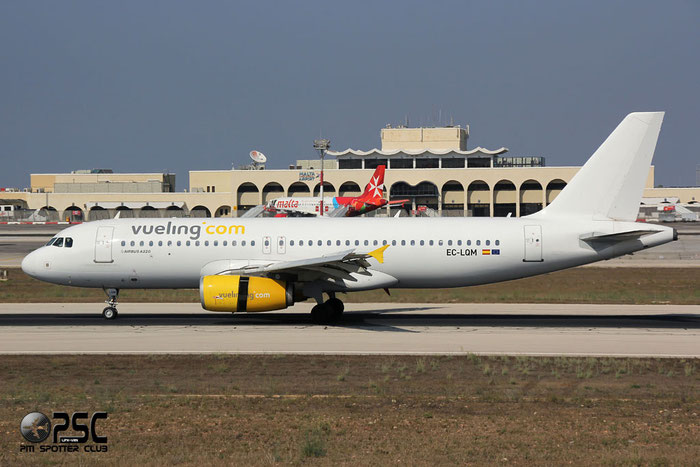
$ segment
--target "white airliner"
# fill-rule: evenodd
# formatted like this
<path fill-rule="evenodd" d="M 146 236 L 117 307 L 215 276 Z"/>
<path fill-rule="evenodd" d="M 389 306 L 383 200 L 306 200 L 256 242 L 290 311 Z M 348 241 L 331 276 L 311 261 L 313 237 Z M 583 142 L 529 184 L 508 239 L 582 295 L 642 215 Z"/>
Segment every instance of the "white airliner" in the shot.
<path fill-rule="evenodd" d="M 112 219 L 86 223 L 63 230 L 46 245 L 29 254 L 22 262 L 22 269 L 32 277 L 57 284 L 105 289 L 109 299 L 102 315 L 109 320 L 117 316 L 116 301 L 120 288 L 199 288 L 202 305 L 206 310 L 228 312 L 278 310 L 308 298 L 316 300 L 311 316 L 317 323 L 339 319 L 344 308 L 336 293 L 374 289 L 459 287 L 503 281 L 541 274 L 620 256 L 677 239 L 674 228 L 634 222 L 663 118 L 663 112 L 629 114 L 550 205 L 538 213 L 520 218 L 400 218 L 174 219 Z"/>

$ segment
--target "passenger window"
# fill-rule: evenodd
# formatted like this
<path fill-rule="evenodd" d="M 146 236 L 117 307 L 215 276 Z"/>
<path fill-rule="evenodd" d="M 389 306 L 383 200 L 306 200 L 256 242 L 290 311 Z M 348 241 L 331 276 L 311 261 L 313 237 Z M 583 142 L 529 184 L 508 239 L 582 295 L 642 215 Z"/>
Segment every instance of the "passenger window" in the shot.
<path fill-rule="evenodd" d="M 332 241 L 331 240 L 327 240 L 327 246 L 331 246 L 332 245 Z"/>
<path fill-rule="evenodd" d="M 485 243 L 486 246 L 489 246 L 490 244 L 490 240 L 486 240 Z"/>
<path fill-rule="evenodd" d="M 188 241 L 186 241 L 186 245 L 188 248 L 191 244 L 191 243 L 188 239 Z"/>
<path fill-rule="evenodd" d="M 246 241 L 242 241 L 241 244 L 242 247 L 246 246 Z"/>
<path fill-rule="evenodd" d="M 430 240 L 429 243 L 430 246 L 433 246 L 434 245 L 434 241 L 432 240 Z"/>
<path fill-rule="evenodd" d="M 177 241 L 177 245 L 178 247 L 181 246 L 181 241 Z"/>
<path fill-rule="evenodd" d="M 299 246 L 303 246 L 304 245 L 304 241 L 302 240 L 299 241 Z"/>
<path fill-rule="evenodd" d="M 345 246 L 350 246 L 350 240 L 346 240 L 345 244 L 347 245 Z"/>
<path fill-rule="evenodd" d="M 235 247 L 237 244 L 237 240 L 236 242 L 235 240 L 231 242 L 231 246 Z"/>
<path fill-rule="evenodd" d="M 339 240 L 336 241 L 336 246 L 341 246 L 341 241 Z"/>
<path fill-rule="evenodd" d="M 439 246 L 443 246 L 443 240 L 439 240 L 438 243 Z"/>
<path fill-rule="evenodd" d="M 373 243 L 374 246 L 377 246 L 378 245 L 378 241 L 376 240 L 374 240 Z"/>
<path fill-rule="evenodd" d="M 266 247 L 270 245 L 269 239 L 268 241 L 267 238 L 264 242 L 264 246 L 266 246 Z"/>
<path fill-rule="evenodd" d="M 425 243 L 424 240 L 420 240 L 420 246 L 424 246 Z"/>
<path fill-rule="evenodd" d="M 359 246 L 360 242 L 359 244 L 359 240 L 355 240 L 355 246 Z"/>
<path fill-rule="evenodd" d="M 397 243 L 396 240 L 392 240 L 392 246 L 396 246 Z"/>
<path fill-rule="evenodd" d="M 223 247 L 224 245 L 224 247 L 228 245 L 228 243 L 225 239 L 222 244 Z"/>
<path fill-rule="evenodd" d="M 452 240 L 448 240 L 448 246 L 452 246 L 453 242 Z"/>
<path fill-rule="evenodd" d="M 415 240 L 411 240 L 410 242 L 411 246 L 415 246 Z"/>
<path fill-rule="evenodd" d="M 388 244 L 388 241 L 387 240 L 383 240 L 383 243 L 381 244 L 386 245 Z"/>
<path fill-rule="evenodd" d="M 121 241 L 121 245 L 122 247 L 126 246 L 126 241 Z"/>
<path fill-rule="evenodd" d="M 294 246 L 294 240 L 290 240 L 290 246 Z"/>
<path fill-rule="evenodd" d="M 140 241 L 139 245 L 142 246 L 144 246 L 144 241 Z"/>
<path fill-rule="evenodd" d="M 53 246 L 58 247 L 62 247 L 64 239 L 61 237 L 60 237 L 56 239 L 56 240 L 53 244 Z"/>
<path fill-rule="evenodd" d="M 481 243 L 480 240 L 477 240 L 476 243 L 477 246 L 480 246 Z"/>
<path fill-rule="evenodd" d="M 401 246 L 405 246 L 406 245 L 406 241 L 404 240 L 401 241 Z"/>
<path fill-rule="evenodd" d="M 215 240 L 213 243 L 213 246 L 218 246 L 218 241 Z"/>
<path fill-rule="evenodd" d="M 322 246 L 322 240 L 318 240 L 317 243 L 318 246 Z"/>
<path fill-rule="evenodd" d="M 500 241 L 498 240 L 496 240 L 495 243 L 496 246 L 499 246 L 500 245 Z"/>
<path fill-rule="evenodd" d="M 364 240 L 364 246 L 368 246 L 369 245 L 369 241 L 368 240 Z"/>
<path fill-rule="evenodd" d="M 471 246 L 471 240 L 467 240 L 466 244 L 467 246 Z"/>
<path fill-rule="evenodd" d="M 167 244 L 167 246 L 172 246 L 172 241 L 168 241 Z"/>
<path fill-rule="evenodd" d="M 45 246 L 49 246 L 53 244 L 57 239 L 55 236 L 54 238 L 50 239 Z"/>
<path fill-rule="evenodd" d="M 255 246 L 255 242 L 253 239 L 251 242 L 251 246 Z"/>
<path fill-rule="evenodd" d="M 462 244 L 462 240 L 458 240 L 457 243 L 458 246 L 461 246 Z"/>
<path fill-rule="evenodd" d="M 151 248 L 154 244 L 153 241 L 149 241 L 149 245 Z"/>
<path fill-rule="evenodd" d="M 163 242 L 162 241 L 158 241 L 158 246 L 161 247 L 163 246 Z"/>

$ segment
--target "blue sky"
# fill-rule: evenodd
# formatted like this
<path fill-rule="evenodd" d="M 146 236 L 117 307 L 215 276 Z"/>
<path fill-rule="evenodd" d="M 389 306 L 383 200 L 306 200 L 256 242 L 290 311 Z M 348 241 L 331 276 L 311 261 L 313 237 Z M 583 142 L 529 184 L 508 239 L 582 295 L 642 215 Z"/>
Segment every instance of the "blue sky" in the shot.
<path fill-rule="evenodd" d="M 700 115 L 700 2 L 692 1 L 380 2 L 85 1 L 5 1 L 0 4 L 0 186 L 28 187 L 31 172 L 62 172 L 84 168 L 107 167 L 120 171 L 175 171 L 179 190 L 187 187 L 187 170 L 226 169 L 246 162 L 249 150 L 259 149 L 268 156 L 270 168 L 283 168 L 298 158 L 313 157 L 312 140 L 320 135 L 331 139 L 333 149 L 368 149 L 379 146 L 379 130 L 388 123 L 439 124 L 439 117 L 472 127 L 469 147 L 510 148 L 512 155 L 542 155 L 552 165 L 581 165 L 629 111 L 663 110 L 667 112 L 655 157 L 657 185 L 695 185 Z"/>

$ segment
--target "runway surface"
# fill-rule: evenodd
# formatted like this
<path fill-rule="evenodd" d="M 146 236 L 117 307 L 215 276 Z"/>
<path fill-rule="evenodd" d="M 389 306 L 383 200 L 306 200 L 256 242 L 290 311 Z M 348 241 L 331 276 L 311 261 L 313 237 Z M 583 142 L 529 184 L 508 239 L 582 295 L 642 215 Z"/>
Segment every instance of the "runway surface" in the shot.
<path fill-rule="evenodd" d="M 313 325 L 308 315 L 311 304 L 301 303 L 286 311 L 251 314 L 223 314 L 204 311 L 198 304 L 119 304 L 119 319 L 111 321 L 101 318 L 102 305 L 96 304 L 0 304 L 0 354 L 84 353 L 284 353 L 317 354 L 461 354 L 465 353 L 526 355 L 700 357 L 700 306 L 638 305 L 449 304 L 348 304 L 343 322 L 335 325 Z"/>

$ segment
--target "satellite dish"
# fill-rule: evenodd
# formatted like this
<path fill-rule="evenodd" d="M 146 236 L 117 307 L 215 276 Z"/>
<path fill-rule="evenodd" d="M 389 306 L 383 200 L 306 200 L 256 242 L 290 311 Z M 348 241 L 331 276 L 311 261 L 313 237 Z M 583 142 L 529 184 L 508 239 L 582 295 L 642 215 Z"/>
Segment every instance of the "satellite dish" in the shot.
<path fill-rule="evenodd" d="M 259 164 L 264 164 L 267 160 L 266 156 L 262 153 L 258 151 L 254 150 L 249 153 L 250 158 L 252 159 L 254 163 Z"/>

